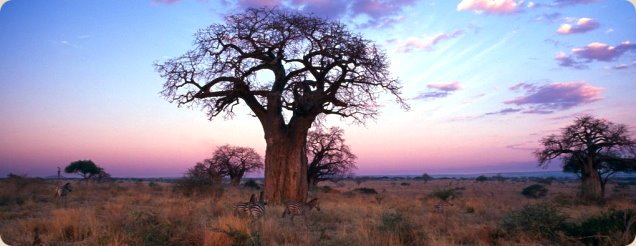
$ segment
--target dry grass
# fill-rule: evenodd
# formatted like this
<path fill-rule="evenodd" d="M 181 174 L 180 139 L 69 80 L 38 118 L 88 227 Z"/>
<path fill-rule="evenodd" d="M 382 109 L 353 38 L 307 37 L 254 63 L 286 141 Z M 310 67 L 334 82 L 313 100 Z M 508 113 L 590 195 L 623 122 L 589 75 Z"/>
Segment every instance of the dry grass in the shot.
<path fill-rule="evenodd" d="M 320 198 L 321 211 L 312 211 L 291 221 L 289 217 L 281 218 L 283 206 L 267 206 L 266 216 L 256 221 L 234 216 L 231 208 L 234 203 L 247 200 L 256 190 L 231 188 L 226 190 L 222 198 L 216 201 L 210 197 L 186 197 L 173 191 L 170 183 L 125 182 L 103 183 L 72 183 L 73 191 L 66 200 L 58 201 L 53 196 L 55 181 L 31 180 L 1 180 L 0 185 L 0 236 L 11 245 L 32 245 L 36 230 L 44 243 L 54 245 L 320 245 L 502 245 L 519 244 L 528 245 L 557 244 L 565 241 L 554 241 L 528 234 L 509 234 L 501 230 L 501 221 L 507 214 L 529 204 L 548 203 L 559 208 L 575 222 L 611 209 L 636 209 L 636 204 L 628 198 L 636 196 L 636 190 L 631 186 L 616 193 L 608 186 L 609 201 L 603 205 L 583 204 L 576 201 L 577 184 L 573 182 L 545 185 L 549 190 L 548 197 L 530 200 L 519 193 L 533 182 L 490 181 L 486 182 L 438 180 L 430 181 L 367 181 L 360 184 L 353 181 L 325 182 L 319 185 L 327 185 L 340 192 L 313 191 L 309 196 Z M 435 213 L 434 206 L 440 201 L 430 193 L 453 187 L 463 187 L 462 193 L 443 214 Z M 347 192 L 360 187 L 374 188 L 381 194 L 363 194 Z M 568 243 L 577 243 L 570 238 Z"/>

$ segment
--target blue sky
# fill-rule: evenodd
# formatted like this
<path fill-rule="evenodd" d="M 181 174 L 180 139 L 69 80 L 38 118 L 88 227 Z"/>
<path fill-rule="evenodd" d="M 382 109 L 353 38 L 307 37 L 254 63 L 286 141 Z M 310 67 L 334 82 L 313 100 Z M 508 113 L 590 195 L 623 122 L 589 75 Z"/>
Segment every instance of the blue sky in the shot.
<path fill-rule="evenodd" d="M 381 0 L 331 1 L 312 0 L 128 1 L 72 1 L 10 0 L 0 10 L 0 162 L 0 177 L 10 172 L 40 176 L 53 175 L 57 168 L 78 159 L 92 159 L 116 176 L 178 176 L 197 161 L 207 158 L 215 147 L 224 144 L 251 146 L 263 155 L 265 146 L 258 121 L 244 113 L 231 120 L 216 119 L 208 121 L 204 112 L 197 109 L 179 108 L 160 97 L 163 81 L 155 71 L 153 64 L 182 54 L 192 47 L 193 35 L 198 29 L 223 21 L 223 16 L 249 7 L 274 6 L 308 12 L 340 21 L 382 47 L 390 58 L 392 75 L 400 78 L 412 109 L 405 112 L 387 97 L 378 119 L 361 126 L 336 118 L 327 118 L 327 124 L 344 127 L 348 143 L 359 158 L 357 174 L 410 174 L 454 172 L 538 171 L 532 152 L 541 137 L 556 132 L 581 114 L 589 114 L 635 127 L 636 83 L 636 10 L 629 2 L 621 0 L 492 1 L 476 0 L 453 1 Z"/>

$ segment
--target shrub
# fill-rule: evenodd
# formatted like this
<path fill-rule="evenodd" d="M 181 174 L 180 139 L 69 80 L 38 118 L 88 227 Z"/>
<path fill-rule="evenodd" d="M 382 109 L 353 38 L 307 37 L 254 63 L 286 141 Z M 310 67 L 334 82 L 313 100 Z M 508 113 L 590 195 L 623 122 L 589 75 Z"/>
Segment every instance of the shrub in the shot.
<path fill-rule="evenodd" d="M 360 188 L 357 188 L 352 191 L 355 192 L 362 194 L 378 194 L 378 193 L 375 189 L 371 188 L 364 187 Z"/>
<path fill-rule="evenodd" d="M 567 235 L 580 239 L 585 245 L 626 245 L 633 239 L 633 235 L 636 231 L 636 229 L 633 225 L 636 217 L 636 213 L 632 210 L 611 210 L 598 215 L 590 217 L 578 224 L 569 224 L 566 228 Z M 632 224 L 628 224 L 631 220 Z"/>
<path fill-rule="evenodd" d="M 417 245 L 421 244 L 417 239 L 425 239 L 424 231 L 415 227 L 405 216 L 398 212 L 386 212 L 381 215 L 381 220 L 378 229 L 383 232 L 386 232 L 394 234 L 398 236 L 403 246 L 404 245 Z"/>
<path fill-rule="evenodd" d="M 244 187 L 250 188 L 254 189 L 259 190 L 261 189 L 260 185 L 253 179 L 251 179 L 247 180 L 244 184 Z"/>
<path fill-rule="evenodd" d="M 478 176 L 475 180 L 477 182 L 483 182 L 488 181 L 488 178 L 486 177 L 487 176 L 482 175 Z"/>
<path fill-rule="evenodd" d="M 203 194 L 210 194 L 213 190 L 213 183 L 210 179 L 188 176 L 186 176 L 176 181 L 174 186 L 174 190 L 183 194 L 187 196 L 191 196 Z"/>
<path fill-rule="evenodd" d="M 403 182 L 399 185 L 404 186 L 410 186 L 410 183 L 406 182 Z"/>
<path fill-rule="evenodd" d="M 546 188 L 542 185 L 538 184 L 534 184 L 523 189 L 521 193 L 523 195 L 530 198 L 539 198 L 544 197 L 547 195 L 548 189 Z"/>
<path fill-rule="evenodd" d="M 457 188 L 450 188 L 439 190 L 434 191 L 431 195 L 431 196 L 436 197 L 443 201 L 451 200 L 452 199 L 462 194 L 460 192 L 466 188 L 460 187 Z"/>
<path fill-rule="evenodd" d="M 567 217 L 556 208 L 547 204 L 537 204 L 533 205 L 526 205 L 521 209 L 510 213 L 503 218 L 501 226 L 504 231 L 513 233 L 518 232 L 523 232 L 538 237 L 554 239 L 557 235 L 556 232 L 563 228 Z"/>

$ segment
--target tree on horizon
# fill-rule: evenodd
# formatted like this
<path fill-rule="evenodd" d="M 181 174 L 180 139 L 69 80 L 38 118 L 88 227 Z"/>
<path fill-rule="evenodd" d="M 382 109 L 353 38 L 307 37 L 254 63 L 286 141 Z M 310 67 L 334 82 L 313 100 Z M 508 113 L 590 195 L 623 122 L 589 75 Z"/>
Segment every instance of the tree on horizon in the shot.
<path fill-rule="evenodd" d="M 237 187 L 240 183 L 240 181 L 245 174 L 251 172 L 263 169 L 263 164 L 261 156 L 252 148 L 247 147 L 231 146 L 226 144 L 217 148 L 214 152 L 213 157 L 204 161 L 208 166 L 216 168 L 220 174 L 229 176 L 231 181 L 232 186 Z"/>
<path fill-rule="evenodd" d="M 345 144 L 344 132 L 341 128 L 333 127 L 325 130 L 320 128 L 309 132 L 307 141 L 308 165 L 308 172 L 307 176 L 309 185 L 315 187 L 317 183 L 337 175 L 344 176 L 351 174 L 353 169 L 356 169 L 355 161 L 357 158 L 351 151 L 349 146 Z"/>
<path fill-rule="evenodd" d="M 80 175 L 84 180 L 88 180 L 94 176 L 99 174 L 104 171 L 103 170 L 102 168 L 98 166 L 91 160 L 79 160 L 71 163 L 67 166 L 66 166 L 64 170 L 65 172 L 70 174 L 74 173 Z"/>
<path fill-rule="evenodd" d="M 334 115 L 362 123 L 367 119 L 377 117 L 379 96 L 385 92 L 393 95 L 404 108 L 408 107 L 401 97 L 401 85 L 397 79 L 390 77 L 388 60 L 385 54 L 371 41 L 349 31 L 344 24 L 292 11 L 262 8 L 258 9 L 249 9 L 244 12 L 227 16 L 223 24 L 213 24 L 195 33 L 194 48 L 183 55 L 156 65 L 156 69 L 165 80 L 162 95 L 169 101 L 182 106 L 198 106 L 208 113 L 209 120 L 221 115 L 234 117 L 236 104 L 244 103 L 259 121 L 263 129 L 266 144 L 264 189 L 268 200 L 276 204 L 285 200 L 306 201 L 308 191 L 306 143 L 308 131 L 319 116 Z"/>
<path fill-rule="evenodd" d="M 560 135 L 551 134 L 541 140 L 542 149 L 534 151 L 541 167 L 547 167 L 551 160 L 562 157 L 564 171 L 577 173 L 581 180 L 581 195 L 584 199 L 593 200 L 599 200 L 604 198 L 605 184 L 613 172 L 619 171 L 631 171 L 636 170 L 636 157 L 635 153 L 636 143 L 626 125 L 611 122 L 604 119 L 598 119 L 588 115 L 576 118 L 573 124 L 563 128 Z"/>

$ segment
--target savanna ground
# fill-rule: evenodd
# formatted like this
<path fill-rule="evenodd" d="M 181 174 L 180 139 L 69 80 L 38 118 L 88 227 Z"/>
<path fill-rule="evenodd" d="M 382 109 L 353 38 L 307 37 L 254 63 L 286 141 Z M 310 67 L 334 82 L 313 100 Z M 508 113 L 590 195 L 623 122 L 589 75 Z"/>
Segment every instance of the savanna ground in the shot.
<path fill-rule="evenodd" d="M 609 199 L 604 203 L 583 203 L 576 198 L 578 183 L 574 181 L 557 181 L 543 185 L 549 190 L 546 197 L 538 198 L 527 198 L 520 193 L 525 187 L 537 183 L 530 181 L 515 181 L 435 180 L 427 182 L 419 180 L 391 180 L 320 182 L 319 187 L 310 193 L 310 198 L 319 197 L 321 211 L 312 210 L 305 217 L 297 216 L 292 223 L 288 217 L 281 218 L 284 207 L 268 204 L 265 217 L 253 222 L 233 215 L 232 204 L 247 201 L 252 193 L 258 194 L 258 190 L 251 188 L 227 188 L 219 200 L 209 195 L 187 196 L 173 190 L 173 183 L 121 181 L 102 183 L 72 181 L 73 192 L 64 200 L 54 199 L 54 187 L 62 181 L 21 178 L 8 178 L 0 181 L 0 235 L 8 245 L 32 245 L 36 234 L 44 245 L 581 245 L 585 243 L 620 244 L 634 236 L 634 226 L 624 232 L 628 222 L 634 215 L 625 211 L 636 210 L 636 190 L 633 185 L 609 184 L 607 190 Z M 442 214 L 434 209 L 440 199 L 430 194 L 451 189 L 459 192 Z M 349 191 L 362 187 L 375 189 L 379 194 L 367 194 Z"/>

